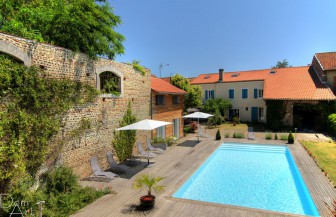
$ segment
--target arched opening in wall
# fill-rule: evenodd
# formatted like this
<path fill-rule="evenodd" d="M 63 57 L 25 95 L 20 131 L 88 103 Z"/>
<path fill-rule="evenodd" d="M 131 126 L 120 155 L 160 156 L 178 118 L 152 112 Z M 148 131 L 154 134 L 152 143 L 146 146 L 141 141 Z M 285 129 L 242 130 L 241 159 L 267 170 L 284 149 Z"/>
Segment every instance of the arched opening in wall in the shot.
<path fill-rule="evenodd" d="M 24 62 L 20 59 L 14 56 L 4 52 L 0 52 L 0 55 L 2 59 L 5 58 L 3 59 L 8 59 L 12 61 L 20 64 L 24 64 Z"/>
<path fill-rule="evenodd" d="M 99 74 L 100 86 L 99 85 L 100 91 L 104 94 L 111 94 L 115 96 L 120 96 L 121 92 L 121 78 L 117 75 L 112 72 L 108 71 L 106 71 Z"/>

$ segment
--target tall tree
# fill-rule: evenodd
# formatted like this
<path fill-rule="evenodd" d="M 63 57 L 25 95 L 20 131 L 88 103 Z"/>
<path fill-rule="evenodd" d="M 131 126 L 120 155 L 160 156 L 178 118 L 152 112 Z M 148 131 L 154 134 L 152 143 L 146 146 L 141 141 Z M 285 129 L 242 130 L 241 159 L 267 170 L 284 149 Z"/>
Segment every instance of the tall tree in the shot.
<path fill-rule="evenodd" d="M 101 0 L 97 1 L 93 0 L 34 0 L 30 1 L 22 0 L 0 0 L 0 30 L 12 34 L 41 42 L 45 42 L 60 46 L 85 53 L 94 59 L 99 55 L 106 56 L 112 60 L 116 55 L 124 53 L 124 48 L 122 44 L 125 37 L 113 30 L 122 22 L 119 16 L 114 15 L 113 8 L 109 5 L 108 1 Z"/>
<path fill-rule="evenodd" d="M 279 61 L 278 60 L 276 65 L 272 67 L 273 69 L 278 68 L 285 68 L 290 67 L 292 66 L 288 64 L 290 63 L 286 60 L 288 59 L 283 59 L 285 60 Z"/>
<path fill-rule="evenodd" d="M 180 88 L 184 90 L 189 94 L 185 95 L 184 104 L 184 108 L 185 110 L 189 108 L 197 108 L 201 106 L 202 104 L 201 98 L 202 96 L 202 88 L 198 85 L 191 85 L 189 80 L 188 79 L 183 77 L 182 75 L 176 74 L 175 76 L 171 77 L 171 83 L 175 86 Z"/>

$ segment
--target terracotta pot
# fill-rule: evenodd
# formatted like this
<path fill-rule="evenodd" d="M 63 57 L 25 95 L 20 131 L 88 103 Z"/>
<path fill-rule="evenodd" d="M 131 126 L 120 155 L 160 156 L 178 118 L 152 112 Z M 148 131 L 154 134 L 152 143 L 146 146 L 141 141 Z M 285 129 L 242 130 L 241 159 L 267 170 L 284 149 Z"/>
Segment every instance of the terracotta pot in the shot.
<path fill-rule="evenodd" d="M 155 201 L 155 196 L 151 195 L 147 195 L 140 197 L 140 204 L 143 208 L 148 209 L 150 209 L 154 207 Z"/>

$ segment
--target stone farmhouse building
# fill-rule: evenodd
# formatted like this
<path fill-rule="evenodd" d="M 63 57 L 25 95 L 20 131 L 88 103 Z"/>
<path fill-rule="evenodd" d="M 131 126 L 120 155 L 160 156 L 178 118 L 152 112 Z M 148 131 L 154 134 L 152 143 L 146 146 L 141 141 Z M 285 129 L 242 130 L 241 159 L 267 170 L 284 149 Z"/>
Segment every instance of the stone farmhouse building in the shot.
<path fill-rule="evenodd" d="M 39 67 L 45 71 L 48 77 L 58 79 L 62 79 L 67 78 L 72 80 L 89 84 L 96 87 L 99 90 L 103 90 L 107 80 L 113 79 L 118 86 L 116 90 L 120 94 L 101 94 L 94 103 L 90 103 L 72 108 L 62 119 L 62 127 L 59 133 L 52 140 L 50 144 L 56 146 L 62 145 L 61 151 L 53 153 L 54 157 L 48 160 L 45 166 L 47 168 L 58 162 L 62 162 L 66 165 L 74 169 L 75 173 L 82 178 L 89 176 L 92 172 L 89 161 L 92 156 L 97 156 L 103 169 L 107 167 L 106 152 L 112 149 L 112 145 L 113 131 L 119 127 L 119 121 L 123 116 L 127 108 L 129 102 L 131 102 L 132 109 L 139 120 L 150 118 L 150 105 L 151 87 L 150 70 L 144 76 L 138 71 L 133 68 L 132 64 L 120 63 L 110 60 L 102 58 L 95 60 L 90 59 L 87 55 L 81 53 L 77 53 L 64 48 L 42 43 L 38 43 L 34 41 L 6 34 L 0 32 L 0 52 L 9 55 L 13 57 L 27 66 L 35 66 Z M 71 136 L 71 132 L 75 129 L 79 127 L 82 119 L 90 121 L 91 127 L 75 137 Z M 145 141 L 146 132 L 137 131 L 137 139 Z"/>
<path fill-rule="evenodd" d="M 336 100 L 335 92 L 336 90 L 336 52 L 318 53 L 314 55 L 312 62 L 310 66 L 256 70 L 232 72 L 225 72 L 220 68 L 218 73 L 206 74 L 202 74 L 192 80 L 191 85 L 200 85 L 204 91 L 203 102 L 211 98 L 218 98 L 229 99 L 232 103 L 233 107 L 226 114 L 226 119 L 231 119 L 235 116 L 239 117 L 241 121 L 267 123 L 266 115 L 267 109 L 267 103 L 270 101 L 283 101 L 285 105 L 285 114 L 282 120 L 284 125 L 297 127 L 299 130 L 310 129 L 321 129 L 321 124 L 322 114 L 315 110 L 313 105 L 307 108 L 306 104 L 315 105 L 322 101 L 332 101 Z"/>
<path fill-rule="evenodd" d="M 188 93 L 181 89 L 176 87 L 162 79 L 151 76 L 151 118 L 155 120 L 159 120 L 173 123 L 171 125 L 163 126 L 153 131 L 153 137 L 159 137 L 164 138 L 172 136 L 179 138 L 184 136 L 183 131 L 183 118 L 182 120 L 184 101 L 184 95 Z"/>

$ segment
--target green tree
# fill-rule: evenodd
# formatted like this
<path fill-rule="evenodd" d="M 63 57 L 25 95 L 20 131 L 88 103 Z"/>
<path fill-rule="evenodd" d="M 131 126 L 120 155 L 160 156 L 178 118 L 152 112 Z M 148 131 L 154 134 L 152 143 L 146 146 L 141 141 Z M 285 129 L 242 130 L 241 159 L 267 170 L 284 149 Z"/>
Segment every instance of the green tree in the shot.
<path fill-rule="evenodd" d="M 288 59 L 283 59 L 285 60 L 279 61 L 278 60 L 276 65 L 272 67 L 273 69 L 278 68 L 285 68 L 290 67 L 292 66 L 288 64 L 290 63 L 286 60 Z"/>
<path fill-rule="evenodd" d="M 104 55 L 113 60 L 116 55 L 124 53 L 124 48 L 122 44 L 125 38 L 114 30 L 121 22 L 120 17 L 115 15 L 112 8 L 107 1 L 102 0 L 98 1 L 90 0 L 35 0 L 31 1 L 19 0 L 8 0 L 4 1 L 0 1 L 0 30 L 5 32 L 41 42 L 45 42 L 85 53 L 94 59 L 98 55 Z"/>
<path fill-rule="evenodd" d="M 121 162 L 125 161 L 128 158 L 132 156 L 133 149 L 136 139 L 136 131 L 134 130 L 126 130 L 124 131 L 114 131 L 114 137 L 112 141 L 112 144 L 116 153 L 116 155 Z M 128 107 L 122 119 L 120 120 L 119 125 L 121 127 L 131 124 L 136 122 L 136 116 L 132 113 L 131 104 L 129 101 Z"/>
<path fill-rule="evenodd" d="M 232 108 L 232 104 L 230 100 L 226 99 L 218 98 L 216 99 L 210 99 L 208 100 L 203 104 L 202 111 L 213 114 L 215 114 L 215 113 L 217 109 L 224 118 L 226 110 Z"/>
<path fill-rule="evenodd" d="M 175 76 L 171 77 L 171 84 L 172 84 L 177 87 L 186 91 L 188 93 L 185 95 L 184 102 L 184 108 L 185 110 L 189 108 L 197 108 L 201 106 L 202 104 L 202 99 L 201 101 L 202 93 L 202 88 L 198 85 L 191 85 L 189 80 L 188 79 L 183 77 L 182 75 L 176 74 Z"/>

